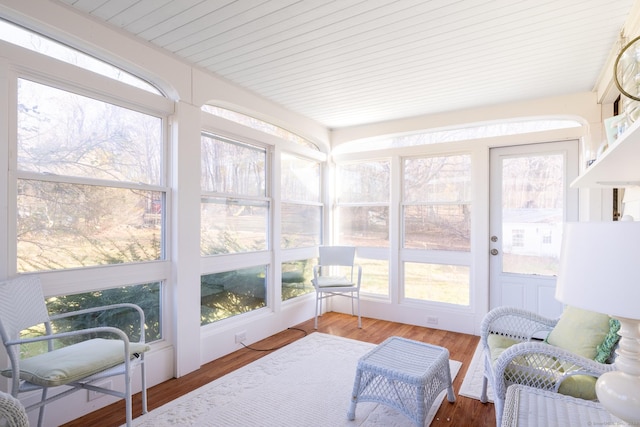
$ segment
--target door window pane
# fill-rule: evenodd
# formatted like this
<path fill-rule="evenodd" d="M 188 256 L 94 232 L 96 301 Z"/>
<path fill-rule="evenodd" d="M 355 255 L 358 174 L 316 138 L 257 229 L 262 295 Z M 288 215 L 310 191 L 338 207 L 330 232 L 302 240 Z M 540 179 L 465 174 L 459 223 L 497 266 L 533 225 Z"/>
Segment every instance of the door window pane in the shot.
<path fill-rule="evenodd" d="M 503 272 L 508 273 L 529 274 L 553 276 L 557 274 L 562 232 L 564 201 L 564 154 L 545 154 L 502 159 L 502 211 L 504 240 L 502 245 L 503 263 Z"/>

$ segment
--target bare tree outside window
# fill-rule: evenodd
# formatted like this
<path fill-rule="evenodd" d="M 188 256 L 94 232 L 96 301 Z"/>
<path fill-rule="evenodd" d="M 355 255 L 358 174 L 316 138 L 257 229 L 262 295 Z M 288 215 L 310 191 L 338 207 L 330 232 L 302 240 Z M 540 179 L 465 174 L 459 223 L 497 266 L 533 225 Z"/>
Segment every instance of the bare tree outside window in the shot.
<path fill-rule="evenodd" d="M 159 218 L 163 211 L 165 190 L 161 185 L 162 167 L 162 119 L 90 98 L 19 78 L 18 94 L 17 207 L 17 260 L 19 272 L 52 270 L 121 263 L 158 260 L 162 258 L 162 223 Z"/>

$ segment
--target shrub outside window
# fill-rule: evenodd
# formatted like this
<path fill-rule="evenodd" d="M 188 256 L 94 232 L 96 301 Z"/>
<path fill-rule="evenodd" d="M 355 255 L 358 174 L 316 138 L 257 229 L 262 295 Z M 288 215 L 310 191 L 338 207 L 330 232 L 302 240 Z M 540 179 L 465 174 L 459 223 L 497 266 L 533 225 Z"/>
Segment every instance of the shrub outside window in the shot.
<path fill-rule="evenodd" d="M 266 290 L 267 286 L 267 266 L 262 266 L 253 267 L 205 275 L 201 276 L 201 326 L 262 308 L 267 306 Z"/>

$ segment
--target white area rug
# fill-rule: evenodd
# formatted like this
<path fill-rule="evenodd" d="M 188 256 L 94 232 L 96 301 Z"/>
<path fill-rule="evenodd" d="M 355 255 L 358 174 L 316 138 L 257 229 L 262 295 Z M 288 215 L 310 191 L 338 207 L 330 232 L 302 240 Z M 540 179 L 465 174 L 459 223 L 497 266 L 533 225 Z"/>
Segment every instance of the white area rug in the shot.
<path fill-rule="evenodd" d="M 479 400 L 481 394 L 484 371 L 483 351 L 481 342 L 479 343 L 475 351 L 471 362 L 462 383 L 459 393 L 459 395 Z M 487 392 L 490 403 L 493 402 L 493 392 L 489 384 Z"/>
<path fill-rule="evenodd" d="M 372 344 L 315 332 L 268 355 L 140 417 L 133 420 L 133 425 L 138 427 L 189 426 L 205 427 L 210 426 L 221 427 L 225 426 L 306 427 L 368 426 L 391 427 L 411 426 L 409 419 L 396 411 L 379 404 L 364 402 L 357 405 L 355 421 L 348 421 L 347 416 L 358 359 L 375 345 Z M 446 389 L 436 400 L 427 417 L 426 425 L 430 424 L 446 394 Z M 454 378 L 462 364 L 457 361 L 450 361 L 451 373 Z"/>

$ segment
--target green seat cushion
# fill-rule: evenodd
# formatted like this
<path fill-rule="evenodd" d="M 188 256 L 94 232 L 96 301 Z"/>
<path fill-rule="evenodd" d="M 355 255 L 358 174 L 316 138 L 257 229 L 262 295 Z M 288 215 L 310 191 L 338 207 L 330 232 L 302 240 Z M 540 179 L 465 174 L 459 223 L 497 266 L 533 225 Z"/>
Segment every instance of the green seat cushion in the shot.
<path fill-rule="evenodd" d="M 491 359 L 492 365 L 496 361 L 501 354 L 508 348 L 521 341 L 516 340 L 500 335 L 494 334 L 490 334 L 487 338 L 487 343 L 490 349 L 491 355 Z"/>
<path fill-rule="evenodd" d="M 80 380 L 86 377 L 118 365 L 124 362 L 123 341 L 119 340 L 97 338 L 85 341 L 25 359 L 20 361 L 20 379 L 42 386 L 53 387 Z M 130 343 L 130 354 L 133 358 L 135 353 L 139 354 L 147 351 L 151 348 L 147 344 Z M 11 377 L 13 372 L 9 369 L 4 369 L 1 374 L 6 377 Z"/>
<path fill-rule="evenodd" d="M 596 400 L 597 398 L 595 387 L 597 379 L 596 377 L 585 375 L 573 375 L 562 382 L 559 388 L 559 393 L 587 400 Z"/>
<path fill-rule="evenodd" d="M 548 336 L 546 340 L 549 344 L 565 349 L 573 353 L 592 360 L 596 357 L 598 345 L 602 343 L 609 332 L 610 328 L 608 315 L 585 310 L 574 307 L 568 306 L 565 310 L 555 326 Z"/>
<path fill-rule="evenodd" d="M 595 388 L 596 378 L 588 375 L 575 375 L 569 377 L 562 382 L 558 391 L 563 394 L 588 400 L 595 400 L 597 397 L 595 393 Z M 541 386 L 548 387 L 553 387 L 547 376 L 542 374 L 538 376 L 526 368 L 530 365 L 526 357 L 517 357 L 511 362 L 519 367 L 514 369 L 508 368 L 505 372 L 506 380 L 515 383 L 520 383 L 526 377 L 525 382 L 530 385 L 532 383 L 537 383 Z M 491 360 L 493 364 L 503 352 L 511 346 L 520 342 L 510 338 L 494 334 L 488 335 L 487 342 L 491 351 Z M 559 369 L 556 359 L 550 356 L 539 355 L 536 358 L 538 362 L 534 368 L 543 371 L 558 369 L 562 372 L 561 368 Z"/>

